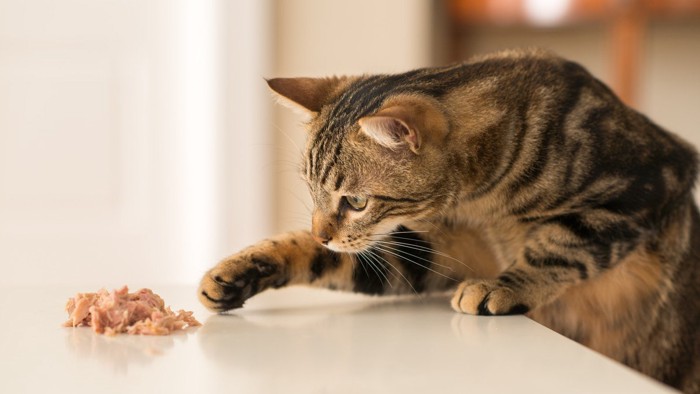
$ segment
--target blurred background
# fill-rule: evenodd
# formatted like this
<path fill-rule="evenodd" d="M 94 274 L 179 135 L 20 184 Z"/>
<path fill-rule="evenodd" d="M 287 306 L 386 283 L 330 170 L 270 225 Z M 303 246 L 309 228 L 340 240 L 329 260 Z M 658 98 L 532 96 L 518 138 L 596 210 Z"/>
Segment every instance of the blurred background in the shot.
<path fill-rule="evenodd" d="M 521 46 L 544 46 L 580 63 L 614 88 L 625 101 L 663 126 L 700 145 L 700 1 L 691 0 L 289 0 L 0 0 L 0 244 L 1 284 L 74 284 L 108 286 L 171 283 L 196 284 L 203 272 L 221 258 L 249 244 L 279 232 L 308 227 L 311 203 L 297 171 L 305 136 L 299 117 L 274 103 L 263 79 L 275 76 L 309 76 L 393 72 L 463 60 L 474 54 Z"/>

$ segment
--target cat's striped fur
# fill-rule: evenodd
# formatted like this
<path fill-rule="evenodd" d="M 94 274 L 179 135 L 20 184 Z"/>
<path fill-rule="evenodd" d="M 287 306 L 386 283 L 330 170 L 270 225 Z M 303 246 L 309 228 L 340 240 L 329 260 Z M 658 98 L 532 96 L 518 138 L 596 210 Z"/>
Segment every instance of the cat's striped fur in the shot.
<path fill-rule="evenodd" d="M 421 69 L 402 74 L 318 79 L 301 78 L 269 80 L 270 87 L 288 101 L 312 114 L 303 171 L 315 204 L 312 231 L 285 234 L 253 246 L 222 261 L 203 277 L 199 299 L 212 310 L 222 311 L 242 306 L 245 300 L 268 287 L 301 284 L 373 294 L 417 293 L 457 288 L 451 304 L 455 310 L 466 313 L 492 315 L 524 313 L 555 330 L 666 383 L 689 392 L 700 392 L 700 218 L 692 194 L 697 171 L 696 152 L 690 145 L 626 106 L 603 84 L 577 64 L 541 51 L 508 51 L 443 68 Z"/>

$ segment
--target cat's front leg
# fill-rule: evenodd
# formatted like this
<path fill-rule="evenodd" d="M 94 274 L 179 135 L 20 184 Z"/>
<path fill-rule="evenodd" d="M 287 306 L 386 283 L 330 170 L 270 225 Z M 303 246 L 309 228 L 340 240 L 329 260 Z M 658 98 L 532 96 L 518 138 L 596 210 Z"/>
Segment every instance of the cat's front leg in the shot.
<path fill-rule="evenodd" d="M 247 299 L 267 288 L 281 286 L 287 279 L 286 267 L 276 260 L 258 244 L 240 253 L 227 258 L 205 274 L 200 283 L 198 294 L 201 303 L 210 310 L 220 312 L 241 307 Z"/>
<path fill-rule="evenodd" d="M 519 262 L 508 270 L 504 271 L 497 279 L 469 279 L 461 283 L 453 296 L 451 303 L 453 309 L 459 312 L 477 315 L 500 315 L 523 314 L 550 301 L 564 289 L 576 281 L 575 274 L 560 268 L 544 269 L 532 269 Z M 551 259 L 555 259 L 552 255 Z"/>
<path fill-rule="evenodd" d="M 246 300 L 268 288 L 276 288 L 290 284 L 307 284 L 324 279 L 328 281 L 336 280 L 339 284 L 348 281 L 342 278 L 344 272 L 338 272 L 334 275 L 323 275 L 331 271 L 348 271 L 342 269 L 342 265 L 347 264 L 347 256 L 333 252 L 315 242 L 307 231 L 288 233 L 253 245 L 223 260 L 205 274 L 200 283 L 198 294 L 200 301 L 210 310 L 219 312 L 241 307 Z M 334 278 L 321 278 L 330 276 Z"/>
<path fill-rule="evenodd" d="M 378 241 L 376 245 L 362 252 L 352 253 L 340 253 L 332 251 L 316 242 L 308 231 L 291 232 L 253 245 L 223 260 L 205 274 L 201 281 L 198 294 L 201 302 L 210 310 L 220 312 L 241 307 L 247 299 L 269 288 L 276 288 L 288 285 L 304 285 L 372 295 L 418 293 L 426 291 L 444 290 L 463 277 L 466 270 L 473 270 L 464 263 L 432 248 L 431 240 L 422 238 L 413 231 L 403 227 L 395 236 Z"/>
<path fill-rule="evenodd" d="M 635 243 L 635 231 L 626 231 L 627 238 L 604 237 L 595 232 L 573 231 L 569 222 L 554 220 L 531 230 L 515 262 L 495 279 L 482 280 L 476 279 L 467 280 L 461 283 L 454 295 L 451 304 L 456 311 L 479 315 L 501 315 L 526 313 L 552 301 L 571 286 L 594 277 L 608 268 L 616 264 L 623 254 L 611 253 L 611 249 L 619 251 L 632 250 Z"/>

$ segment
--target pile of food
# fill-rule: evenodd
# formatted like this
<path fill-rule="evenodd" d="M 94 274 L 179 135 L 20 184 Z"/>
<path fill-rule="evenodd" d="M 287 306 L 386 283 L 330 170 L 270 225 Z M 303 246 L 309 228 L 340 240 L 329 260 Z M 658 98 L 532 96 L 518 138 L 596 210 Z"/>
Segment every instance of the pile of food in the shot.
<path fill-rule="evenodd" d="M 130 293 L 125 285 L 123 288 L 109 292 L 104 288 L 95 293 L 79 293 L 67 301 L 66 310 L 69 315 L 69 320 L 63 324 L 67 327 L 90 326 L 97 333 L 108 335 L 115 335 L 120 333 L 150 335 L 168 335 L 174 331 L 201 325 L 193 316 L 192 312 L 180 310 L 175 314 L 170 308 L 165 306 L 163 299 L 149 289 L 142 289 L 134 293 Z"/>

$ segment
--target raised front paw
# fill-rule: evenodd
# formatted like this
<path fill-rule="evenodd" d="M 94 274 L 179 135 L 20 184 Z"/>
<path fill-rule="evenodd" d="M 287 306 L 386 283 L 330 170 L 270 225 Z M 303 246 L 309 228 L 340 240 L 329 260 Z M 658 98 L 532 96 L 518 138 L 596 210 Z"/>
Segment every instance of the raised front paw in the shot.
<path fill-rule="evenodd" d="M 247 299 L 267 288 L 282 286 L 287 280 L 285 268 L 276 258 L 258 253 L 253 253 L 244 251 L 221 262 L 205 274 L 200 283 L 198 294 L 201 303 L 210 310 L 220 312 L 241 307 Z"/>
<path fill-rule="evenodd" d="M 462 282 L 457 289 L 452 299 L 451 304 L 453 309 L 459 312 L 477 315 L 499 315 L 522 314 L 528 312 L 530 308 L 514 290 L 504 286 L 497 281 L 493 280 L 475 280 Z"/>

